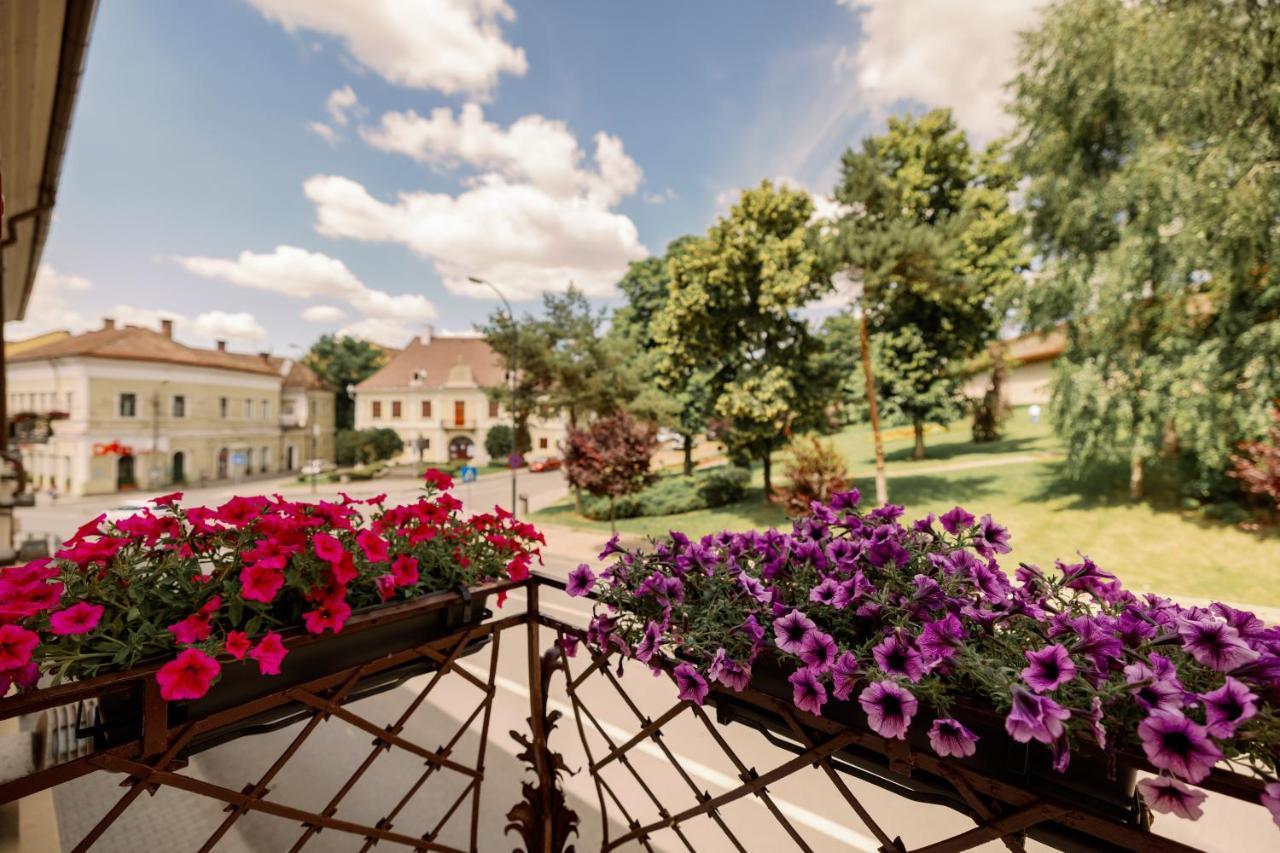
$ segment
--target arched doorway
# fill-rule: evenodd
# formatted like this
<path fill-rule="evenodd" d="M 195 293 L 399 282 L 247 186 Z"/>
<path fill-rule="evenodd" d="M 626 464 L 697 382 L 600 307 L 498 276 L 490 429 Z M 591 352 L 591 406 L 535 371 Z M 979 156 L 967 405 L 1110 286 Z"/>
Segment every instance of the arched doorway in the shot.
<path fill-rule="evenodd" d="M 184 483 L 186 479 L 185 476 L 185 454 L 181 451 L 173 453 L 171 467 L 171 478 L 174 483 Z"/>
<path fill-rule="evenodd" d="M 216 463 L 217 479 L 226 479 L 229 474 L 229 450 L 225 447 L 218 450 Z"/>
<path fill-rule="evenodd" d="M 134 456 L 126 454 L 118 456 L 117 463 L 117 489 L 131 489 L 136 487 L 134 472 Z"/>
<path fill-rule="evenodd" d="M 473 458 L 474 452 L 474 442 L 469 437 L 463 436 L 457 436 L 450 441 L 449 448 L 449 456 L 450 460 L 469 460 Z"/>

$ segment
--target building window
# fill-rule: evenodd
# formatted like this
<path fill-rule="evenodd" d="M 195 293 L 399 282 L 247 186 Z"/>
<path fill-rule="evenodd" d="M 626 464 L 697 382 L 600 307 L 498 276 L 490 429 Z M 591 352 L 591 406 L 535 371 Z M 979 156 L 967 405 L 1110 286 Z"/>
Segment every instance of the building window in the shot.
<path fill-rule="evenodd" d="M 397 419 L 401 418 L 402 414 L 402 407 L 400 401 L 393 401 L 391 405 L 391 414 L 392 418 Z"/>
<path fill-rule="evenodd" d="M 260 450 L 260 472 L 267 473 L 270 466 L 270 449 L 264 446 Z"/>
<path fill-rule="evenodd" d="M 220 418 L 225 419 L 228 417 L 228 413 L 229 403 L 228 398 L 222 396 L 219 400 L 219 414 Z"/>
<path fill-rule="evenodd" d="M 171 416 L 175 418 L 182 418 L 186 417 L 186 401 L 184 395 L 176 395 L 172 397 L 171 406 Z"/>
<path fill-rule="evenodd" d="M 73 402 L 73 394 L 70 390 L 65 393 L 65 405 L 64 410 L 69 414 L 71 413 Z"/>
<path fill-rule="evenodd" d="M 539 448 L 544 450 L 549 448 L 549 443 L 548 438 L 544 437 L 539 439 Z"/>
<path fill-rule="evenodd" d="M 267 400 L 262 400 L 261 404 L 262 420 L 270 420 L 270 402 Z"/>
<path fill-rule="evenodd" d="M 421 418 L 430 418 L 432 414 L 432 404 L 430 400 L 423 400 L 421 403 Z"/>
<path fill-rule="evenodd" d="M 489 418 L 497 418 L 499 415 L 499 404 L 497 400 L 491 399 L 489 402 Z"/>
<path fill-rule="evenodd" d="M 455 426 L 461 427 L 466 425 L 465 408 L 465 401 L 455 401 L 454 410 L 454 420 Z"/>
<path fill-rule="evenodd" d="M 135 417 L 137 413 L 137 396 L 133 393 L 122 393 L 119 398 L 119 415 L 122 417 Z"/>
<path fill-rule="evenodd" d="M 371 414 L 372 418 L 377 419 L 381 418 L 381 401 L 373 401 L 371 405 Z"/>

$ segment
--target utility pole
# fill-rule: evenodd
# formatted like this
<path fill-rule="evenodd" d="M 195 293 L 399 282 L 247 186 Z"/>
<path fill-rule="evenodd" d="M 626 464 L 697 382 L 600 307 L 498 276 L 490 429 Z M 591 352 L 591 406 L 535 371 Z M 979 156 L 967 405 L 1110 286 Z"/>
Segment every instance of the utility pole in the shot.
<path fill-rule="evenodd" d="M 888 503 L 888 495 L 882 439 L 870 352 L 866 315 L 866 309 L 858 306 L 860 345 L 867 397 L 875 451 L 875 477 L 876 499 L 878 506 Z"/>
<path fill-rule="evenodd" d="M 505 307 L 511 327 L 512 341 L 510 368 L 512 437 L 513 445 L 511 457 L 508 462 L 511 473 L 511 513 L 514 518 L 517 514 L 517 470 L 516 459 L 518 455 L 517 398 L 517 376 L 518 368 L 519 334 L 512 308 L 506 297 L 492 282 L 472 276 L 468 279 L 473 283 L 485 285 L 495 292 Z"/>

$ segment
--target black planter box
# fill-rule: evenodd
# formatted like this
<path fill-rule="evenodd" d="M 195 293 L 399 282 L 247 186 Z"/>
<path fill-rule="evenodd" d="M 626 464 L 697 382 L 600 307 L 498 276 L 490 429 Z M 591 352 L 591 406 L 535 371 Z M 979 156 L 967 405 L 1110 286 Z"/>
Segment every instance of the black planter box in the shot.
<path fill-rule="evenodd" d="M 1039 794 L 1099 816 L 1134 826 L 1146 826 L 1147 816 L 1136 795 L 1136 770 L 1116 765 L 1098 749 L 1075 749 L 1066 773 L 1053 771 L 1049 750 L 1041 744 L 1021 744 L 1008 737 L 1001 717 L 989 708 L 956 705 L 951 714 L 980 737 L 974 757 L 945 759 L 1030 792 Z M 972 810 L 947 779 L 914 767 L 909 774 L 893 768 L 889 756 L 877 750 L 855 745 L 836 752 L 833 757 L 838 769 L 917 801 L 944 805 L 969 814 Z M 796 741 L 793 730 L 779 713 L 718 686 L 708 697 L 721 723 L 738 722 L 759 730 L 772 743 L 798 754 L 806 749 Z M 1028 829 L 1028 834 L 1062 851 L 1116 850 L 1099 839 L 1060 823 L 1046 822 Z M 793 689 L 775 655 L 762 653 L 752 668 L 751 688 L 792 706 Z M 831 698 L 823 707 L 821 716 L 850 728 L 871 731 L 855 693 L 847 702 Z M 922 703 L 906 735 L 911 751 L 934 755 L 927 733 L 935 714 Z"/>
<path fill-rule="evenodd" d="M 467 595 L 463 600 L 419 614 L 328 636 L 289 649 L 278 676 L 261 676 L 256 661 L 248 659 L 223 663 L 218 682 L 199 700 L 167 702 L 169 728 L 192 722 L 336 672 L 383 658 L 480 624 L 492 614 L 484 606 L 487 595 Z M 143 702 L 141 684 L 135 683 L 130 689 L 100 695 L 96 725 L 78 732 L 81 737 L 93 736 L 97 750 L 138 740 L 142 732 Z M 196 736 L 183 751 L 183 755 L 193 754 L 243 736 L 273 731 L 309 717 L 315 710 L 301 702 L 292 701 Z M 423 656 L 361 678 L 345 695 L 342 705 L 389 690 L 416 676 L 436 670 L 436 662 Z M 458 657 L 473 655 L 489 643 L 489 635 L 472 639 Z M 355 610 L 353 617 L 379 611 L 379 606 Z"/>

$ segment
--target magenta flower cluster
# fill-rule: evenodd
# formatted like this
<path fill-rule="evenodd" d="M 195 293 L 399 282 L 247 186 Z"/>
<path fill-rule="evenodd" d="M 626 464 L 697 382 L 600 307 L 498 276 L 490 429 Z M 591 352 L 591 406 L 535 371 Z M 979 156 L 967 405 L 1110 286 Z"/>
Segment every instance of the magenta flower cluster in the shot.
<path fill-rule="evenodd" d="M 1004 717 L 1004 734 L 1018 742 L 1044 744 L 1057 771 L 1067 773 L 1073 752 L 1101 753 L 1158 771 L 1138 787 L 1154 811 L 1196 818 L 1205 795 L 1191 787 L 1224 762 L 1267 783 L 1262 801 L 1280 825 L 1280 629 L 1230 606 L 1186 607 L 1156 595 L 1137 596 L 1087 557 L 1046 570 L 1022 563 L 1009 576 L 998 560 L 1010 552 L 1009 533 L 989 516 L 979 518 L 959 507 L 906 524 L 898 505 L 859 511 L 856 490 L 817 505 L 789 531 L 724 532 L 693 540 L 678 532 L 633 553 L 612 542 L 599 557 L 608 564 L 598 575 L 584 564 L 570 576 L 570 593 L 598 598 L 587 639 L 596 649 L 672 670 L 681 699 L 701 704 L 716 690 L 742 691 L 751 684 L 754 666 L 765 657 L 784 669 L 796 708 L 820 716 L 831 702 L 857 703 L 870 729 L 885 738 L 904 739 L 918 725 L 937 755 L 964 760 L 984 747 L 963 719 L 965 706 L 995 707 Z"/>

